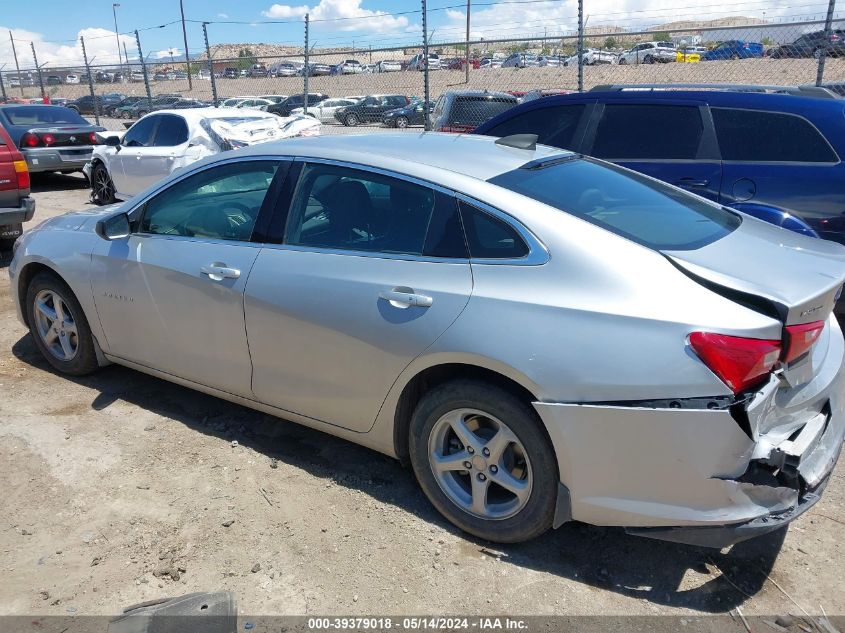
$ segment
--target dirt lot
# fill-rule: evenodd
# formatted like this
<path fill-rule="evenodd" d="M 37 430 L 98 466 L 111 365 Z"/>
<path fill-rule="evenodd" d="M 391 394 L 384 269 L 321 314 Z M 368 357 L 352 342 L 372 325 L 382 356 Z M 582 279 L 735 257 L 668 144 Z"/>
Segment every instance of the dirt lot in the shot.
<path fill-rule="evenodd" d="M 725 614 L 739 605 L 746 615 L 816 612 L 845 615 L 845 462 L 840 462 L 823 500 L 788 530 L 721 553 L 627 536 L 622 531 L 573 523 L 525 545 L 498 547 L 458 533 L 430 507 L 409 473 L 392 460 L 337 439 L 113 365 L 85 379 L 67 379 L 50 371 L 14 314 L 6 274 L 0 278 L 0 382 L 6 395 L 0 408 L 0 478 L 4 511 L 0 527 L 0 614 L 112 614 L 130 603 L 195 591 L 227 589 L 235 592 L 242 612 L 253 614 L 582 614 L 687 615 Z M 37 212 L 34 222 L 87 204 L 87 191 L 80 176 L 53 176 L 36 183 Z M 738 622 L 727 620 L 730 630 L 742 630 Z M 664 630 L 675 630 L 678 621 L 667 621 Z"/>

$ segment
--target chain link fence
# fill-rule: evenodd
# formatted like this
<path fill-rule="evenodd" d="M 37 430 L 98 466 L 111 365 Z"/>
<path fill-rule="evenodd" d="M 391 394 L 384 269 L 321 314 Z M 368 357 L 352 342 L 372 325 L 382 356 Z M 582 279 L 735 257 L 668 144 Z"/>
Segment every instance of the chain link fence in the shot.
<path fill-rule="evenodd" d="M 207 47 L 186 61 L 160 60 L 106 65 L 85 64 L 74 68 L 1 70 L 4 98 L 40 98 L 42 89 L 53 100 L 87 98 L 76 104 L 82 115 L 100 119 L 108 128 L 119 129 L 155 108 L 211 104 L 267 110 L 281 115 L 306 114 L 322 120 L 324 134 L 393 128 L 419 130 L 426 126 L 449 131 L 467 130 L 522 99 L 548 94 L 590 89 L 604 85 L 656 86 L 685 84 L 704 85 L 780 86 L 823 85 L 845 93 L 845 17 L 835 13 L 832 2 L 827 15 L 773 21 L 760 18 L 701 20 L 698 27 L 687 22 L 640 30 L 606 24 L 566 33 L 429 42 L 427 60 L 422 45 L 394 47 L 317 48 L 309 44 L 307 27 L 301 47 L 286 46 L 286 54 L 258 54 L 247 44 L 234 56 L 221 54 L 222 47 Z"/>

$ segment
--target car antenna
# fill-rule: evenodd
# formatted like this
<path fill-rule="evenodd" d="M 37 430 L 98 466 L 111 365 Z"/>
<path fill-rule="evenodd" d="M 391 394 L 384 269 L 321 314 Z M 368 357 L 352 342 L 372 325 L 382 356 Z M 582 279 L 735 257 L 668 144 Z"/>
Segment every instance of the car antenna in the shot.
<path fill-rule="evenodd" d="M 538 135 L 534 134 L 515 134 L 502 137 L 496 140 L 495 143 L 501 145 L 518 149 L 531 150 L 536 150 Z"/>

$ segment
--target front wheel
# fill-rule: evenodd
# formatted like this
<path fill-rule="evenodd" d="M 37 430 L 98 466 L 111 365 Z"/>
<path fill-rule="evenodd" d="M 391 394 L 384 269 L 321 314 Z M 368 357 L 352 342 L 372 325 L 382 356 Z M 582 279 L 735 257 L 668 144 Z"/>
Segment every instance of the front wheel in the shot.
<path fill-rule="evenodd" d="M 30 331 L 38 349 L 51 366 L 63 373 L 80 376 L 93 372 L 98 366 L 93 336 L 84 313 L 78 301 L 69 287 L 53 273 L 45 271 L 37 274 L 27 289 L 26 301 L 27 319 Z"/>
<path fill-rule="evenodd" d="M 402 129 L 407 128 L 409 124 L 409 119 L 405 116 L 400 116 L 396 118 L 395 123 L 396 127 Z"/>
<path fill-rule="evenodd" d="M 447 519 L 466 532 L 491 541 L 506 543 L 525 541 L 540 535 L 552 527 L 557 493 L 558 473 L 555 457 L 540 420 L 528 404 L 503 389 L 477 381 L 459 380 L 437 387 L 423 397 L 416 408 L 411 421 L 409 444 L 411 462 L 418 481 L 429 500 Z"/>
<path fill-rule="evenodd" d="M 357 126 L 359 122 L 359 117 L 355 114 L 348 114 L 344 119 L 344 125 L 352 127 Z"/>
<path fill-rule="evenodd" d="M 654 59 L 653 57 L 649 55 L 644 58 L 643 63 L 648 64 L 652 64 L 654 63 Z"/>
<path fill-rule="evenodd" d="M 623 58 L 618 61 L 618 65 L 623 65 L 627 64 L 627 61 Z"/>
<path fill-rule="evenodd" d="M 114 185 L 107 169 L 103 164 L 98 162 L 94 167 L 91 178 L 92 196 L 94 202 L 99 205 L 104 205 L 116 202 Z"/>

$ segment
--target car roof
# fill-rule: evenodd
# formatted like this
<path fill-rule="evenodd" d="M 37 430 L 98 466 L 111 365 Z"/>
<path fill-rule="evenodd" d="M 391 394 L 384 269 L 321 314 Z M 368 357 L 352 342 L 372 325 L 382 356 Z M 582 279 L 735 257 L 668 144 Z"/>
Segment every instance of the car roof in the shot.
<path fill-rule="evenodd" d="M 395 171 L 423 179 L 441 180 L 444 174 L 457 174 L 481 180 L 486 180 L 503 173 L 516 169 L 530 161 L 553 156 L 564 156 L 572 153 L 539 144 L 534 150 L 517 149 L 499 144 L 491 137 L 429 132 L 423 132 L 418 134 L 392 133 L 365 135 L 337 135 L 287 139 L 263 143 L 237 150 L 240 155 L 257 155 L 278 154 L 308 158 L 317 158 L 355 163 Z"/>
<path fill-rule="evenodd" d="M 238 110 L 231 108 L 201 107 L 199 108 L 162 109 L 155 111 L 145 116 L 150 116 L 162 114 L 172 114 L 180 116 L 191 122 L 197 122 L 203 119 L 230 118 L 242 118 L 246 117 L 259 118 L 277 118 L 276 115 L 259 110 L 246 109 Z"/>

